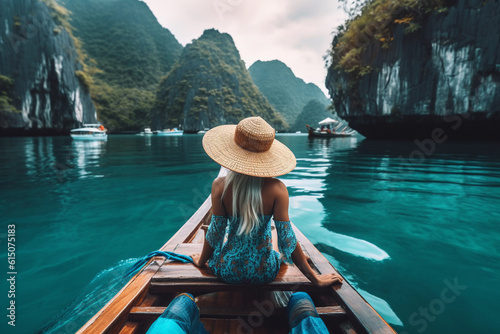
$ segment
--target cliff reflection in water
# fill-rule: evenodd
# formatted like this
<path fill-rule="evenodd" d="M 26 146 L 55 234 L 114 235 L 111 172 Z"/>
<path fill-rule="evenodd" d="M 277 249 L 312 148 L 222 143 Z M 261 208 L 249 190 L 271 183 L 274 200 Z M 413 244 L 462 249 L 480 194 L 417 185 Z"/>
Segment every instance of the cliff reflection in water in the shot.
<path fill-rule="evenodd" d="M 495 143 L 448 143 L 437 146 L 434 154 L 408 165 L 404 163 L 416 148 L 415 143 L 361 140 L 350 142 L 335 139 L 331 141 L 309 141 L 309 151 L 322 161 L 321 187 L 314 192 L 314 200 L 302 201 L 294 210 L 302 220 L 301 227 L 322 252 L 328 257 L 390 323 L 403 325 L 405 330 L 412 332 L 420 328 L 415 326 L 420 317 L 418 310 L 428 305 L 446 285 L 442 282 L 456 278 L 458 282 L 468 287 L 450 312 L 466 312 L 468 304 L 498 305 L 499 291 L 492 292 L 491 280 L 500 283 L 500 232 L 498 226 L 500 218 L 500 154 Z M 460 325 L 450 324 L 448 315 L 433 321 L 431 332 L 463 332 Z M 467 328 L 486 326 L 480 319 L 493 319 L 493 313 L 483 309 L 467 318 Z M 385 314 L 387 308 L 377 298 L 387 302 L 396 313 L 395 318 Z M 303 164 L 315 171 L 318 164 L 299 159 L 299 168 Z M 391 256 L 378 258 L 370 253 L 377 249 Z M 369 256 L 363 256 L 364 245 L 369 245 Z M 350 240 L 356 241 L 351 245 L 354 251 L 350 251 Z M 321 221 L 321 230 L 316 226 Z"/>

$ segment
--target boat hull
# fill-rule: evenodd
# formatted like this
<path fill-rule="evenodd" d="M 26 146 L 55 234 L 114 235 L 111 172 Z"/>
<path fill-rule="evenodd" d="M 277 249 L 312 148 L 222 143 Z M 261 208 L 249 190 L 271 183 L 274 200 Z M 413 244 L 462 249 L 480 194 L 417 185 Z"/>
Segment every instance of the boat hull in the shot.
<path fill-rule="evenodd" d="M 183 134 L 183 132 L 181 131 L 179 132 L 158 132 L 157 135 L 160 136 L 182 136 Z"/>
<path fill-rule="evenodd" d="M 72 134 L 70 135 L 72 139 L 82 141 L 104 140 L 107 140 L 107 134 L 103 133 L 105 134 L 98 133 L 100 134 L 90 134 L 82 135 Z"/>
<path fill-rule="evenodd" d="M 315 287 L 295 266 L 282 265 L 276 279 L 268 284 L 260 285 L 226 284 L 213 275 L 208 267 L 199 268 L 189 264 L 171 262 L 162 257 L 154 257 L 127 284 L 112 300 L 80 329 L 77 333 L 145 333 L 151 325 L 163 312 L 174 297 L 180 293 L 189 292 L 194 294 L 200 311 L 200 320 L 211 334 L 239 333 L 237 332 L 285 334 L 289 332 L 286 310 L 289 296 L 296 291 L 307 291 L 312 298 L 322 319 L 331 333 L 359 333 L 392 334 L 396 333 L 345 279 L 343 284 L 322 288 Z M 197 211 L 160 250 L 189 255 L 201 252 L 211 216 L 211 200 L 209 196 Z M 339 273 L 301 232 L 293 225 L 297 239 L 305 253 L 310 257 L 312 268 L 321 274 Z M 273 238 L 277 236 L 274 228 Z"/>
<path fill-rule="evenodd" d="M 327 133 L 309 132 L 309 137 L 314 138 L 331 138 L 346 137 L 350 137 L 354 135 L 354 133 Z"/>

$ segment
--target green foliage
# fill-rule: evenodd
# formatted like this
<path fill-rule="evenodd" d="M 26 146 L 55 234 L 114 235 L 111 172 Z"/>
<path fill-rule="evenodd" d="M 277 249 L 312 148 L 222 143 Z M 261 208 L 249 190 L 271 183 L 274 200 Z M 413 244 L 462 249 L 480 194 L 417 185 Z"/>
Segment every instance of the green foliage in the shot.
<path fill-rule="evenodd" d="M 12 89 L 14 84 L 14 80 L 6 76 L 0 75 L 0 114 L 7 113 L 16 113 L 21 112 L 16 109 L 12 102 L 13 102 L 14 93 Z"/>
<path fill-rule="evenodd" d="M 322 120 L 328 117 L 332 117 L 332 112 L 328 110 L 325 106 L 322 101 L 318 100 L 310 100 L 304 107 L 300 114 L 298 116 L 296 122 L 293 127 L 295 131 L 300 131 L 304 132 L 306 129 L 306 125 L 309 125 L 313 127 L 317 127 L 318 123 Z"/>
<path fill-rule="evenodd" d="M 53 19 L 58 26 L 52 30 L 55 35 L 61 34 L 63 28 L 67 32 L 73 41 L 77 55 L 77 62 L 81 65 L 81 70 L 77 70 L 75 73 L 80 82 L 89 90 L 92 90 L 93 81 L 92 76 L 101 71 L 91 61 L 83 48 L 81 40 L 73 34 L 73 27 L 70 22 L 73 19 L 71 18 L 72 12 L 58 3 L 56 0 L 39 0 L 46 4 L 51 11 Z M 88 66 L 90 62 L 92 66 Z"/>
<path fill-rule="evenodd" d="M 0 75 L 0 93 L 5 94 L 9 93 L 11 90 L 14 84 L 14 80 L 6 76 Z"/>
<path fill-rule="evenodd" d="M 203 127 L 211 127 L 226 123 L 236 123 L 243 118 L 254 115 L 260 115 L 279 130 L 286 129 L 286 124 L 280 115 L 276 113 L 272 107 L 254 85 L 246 68 L 230 36 L 214 30 L 207 30 L 201 37 L 185 47 L 184 51 L 178 63 L 162 81 L 156 100 L 155 107 L 159 128 L 176 126 L 183 123 L 188 131 L 198 131 Z"/>
<path fill-rule="evenodd" d="M 14 29 L 19 32 L 20 30 L 22 25 L 20 17 L 17 15 L 15 15 L 14 18 Z"/>
<path fill-rule="evenodd" d="M 346 22 L 345 26 L 340 26 L 334 39 L 330 53 L 331 61 L 335 68 L 350 74 L 354 78 L 365 75 L 373 70 L 368 63 L 370 59 L 365 54 L 371 45 L 379 45 L 383 48 L 388 48 L 393 41 L 395 28 L 399 25 L 404 25 L 404 33 L 412 33 L 418 30 L 422 24 L 432 12 L 440 12 L 457 1 L 455 0 L 431 0 L 427 1 L 413 0 L 376 0 L 368 1 L 366 5 L 357 9 L 360 14 Z"/>
<path fill-rule="evenodd" d="M 154 101 L 154 94 L 162 77 L 170 70 L 181 53 L 182 47 L 168 30 L 161 27 L 147 5 L 137 0 L 65 0 L 64 4 L 72 14 L 71 21 L 77 40 L 75 44 L 85 52 L 82 71 L 77 71 L 76 76 L 90 91 L 98 113 L 98 118 L 112 131 L 136 131 L 152 123 L 151 107 Z"/>
<path fill-rule="evenodd" d="M 87 73 L 83 71 L 79 70 L 75 72 L 76 75 L 82 85 L 89 90 L 90 89 L 92 84 L 93 84 L 93 80 L 91 76 Z"/>
<path fill-rule="evenodd" d="M 75 35 L 80 38 L 86 51 L 90 57 L 96 60 L 102 72 L 96 76 L 111 85 L 115 85 L 129 88 L 143 88 L 157 85 L 161 78 L 170 70 L 182 51 L 182 47 L 171 33 L 160 25 L 145 3 L 135 0 L 66 0 L 65 4 L 73 12 L 72 23 L 75 28 Z"/>
<path fill-rule="evenodd" d="M 410 22 L 404 30 L 405 34 L 413 33 L 421 28 L 421 25 L 417 23 L 413 22 Z"/>
<path fill-rule="evenodd" d="M 64 7 L 60 5 L 54 0 L 40 0 L 43 2 L 52 10 L 52 16 L 56 21 L 56 23 L 64 26 L 70 30 L 71 30 L 71 26 L 69 23 L 70 16 L 71 12 Z"/>
<path fill-rule="evenodd" d="M 293 126 L 290 130 L 302 130 L 303 125 L 298 128 L 292 128 L 296 121 L 297 117 L 304 107 L 310 100 L 315 99 L 322 101 L 325 106 L 330 103 L 319 87 L 311 83 L 307 84 L 301 79 L 296 77 L 290 68 L 280 61 L 274 60 L 264 62 L 258 61 L 250 66 L 249 71 L 255 84 L 264 95 L 277 112 L 281 114 L 288 124 Z"/>
<path fill-rule="evenodd" d="M 106 127 L 112 131 L 134 131 L 149 126 L 151 122 L 151 106 L 154 100 L 154 94 L 152 91 L 135 88 L 126 88 L 115 86 L 111 86 L 101 81 L 97 81 L 95 87 L 99 88 L 92 92 L 93 100 L 99 113 L 99 119 Z"/>

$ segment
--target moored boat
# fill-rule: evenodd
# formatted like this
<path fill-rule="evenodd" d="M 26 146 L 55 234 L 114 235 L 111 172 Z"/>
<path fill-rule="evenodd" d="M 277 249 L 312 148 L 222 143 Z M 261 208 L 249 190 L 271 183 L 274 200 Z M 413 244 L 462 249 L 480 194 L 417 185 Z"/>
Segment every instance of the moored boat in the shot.
<path fill-rule="evenodd" d="M 163 312 L 174 297 L 181 293 L 188 292 L 194 294 L 199 308 L 201 321 L 211 334 L 234 333 L 289 333 L 286 308 L 290 294 L 296 291 L 307 291 L 312 298 L 319 314 L 331 333 L 396 333 L 345 279 L 343 284 L 322 288 L 315 287 L 295 266 L 282 264 L 279 274 L 273 282 L 263 285 L 238 285 L 225 283 L 216 278 L 208 267 L 198 268 L 191 264 L 172 262 L 162 257 L 154 257 L 133 277 L 117 295 L 76 333 L 145 333 L 151 325 Z M 186 255 L 200 253 L 211 216 L 211 200 L 209 196 L 196 212 L 160 250 L 167 252 L 173 252 Z M 338 272 L 303 234 L 293 225 L 297 239 L 306 254 L 310 257 L 312 266 L 319 274 Z"/>
<path fill-rule="evenodd" d="M 107 131 L 102 124 L 85 124 L 80 128 L 70 130 L 70 136 L 75 140 L 107 140 Z"/>
<path fill-rule="evenodd" d="M 328 117 L 318 123 L 319 127 L 318 128 L 314 128 L 307 125 L 306 126 L 308 130 L 309 137 L 322 137 L 326 138 L 345 137 L 349 137 L 355 134 L 357 132 L 351 129 L 343 123 L 337 120 Z"/>
<path fill-rule="evenodd" d="M 143 135 L 141 136 L 148 135 L 153 135 L 153 130 L 152 132 L 151 128 L 148 127 L 143 130 L 145 131 L 141 131 L 143 132 L 136 134 L 139 135 Z"/>
<path fill-rule="evenodd" d="M 159 136 L 179 136 L 183 135 L 184 130 L 180 130 L 176 128 L 172 128 L 174 129 L 165 129 L 162 131 L 158 131 L 154 134 L 156 134 Z"/>
<path fill-rule="evenodd" d="M 203 130 L 197 131 L 197 134 L 204 134 L 211 129 L 207 128 L 204 128 Z"/>

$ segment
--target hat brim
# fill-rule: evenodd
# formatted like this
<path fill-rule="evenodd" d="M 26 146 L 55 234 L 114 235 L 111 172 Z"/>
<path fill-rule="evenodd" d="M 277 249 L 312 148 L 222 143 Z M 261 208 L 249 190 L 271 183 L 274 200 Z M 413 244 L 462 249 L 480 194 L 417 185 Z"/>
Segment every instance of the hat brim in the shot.
<path fill-rule="evenodd" d="M 236 125 L 221 125 L 210 130 L 203 136 L 203 147 L 205 151 L 215 162 L 228 169 L 238 173 L 259 177 L 274 177 L 283 175 L 288 173 L 294 169 L 296 165 L 296 159 L 292 151 L 278 140 L 274 139 L 270 149 L 264 152 L 252 152 L 237 145 L 234 139 Z"/>

